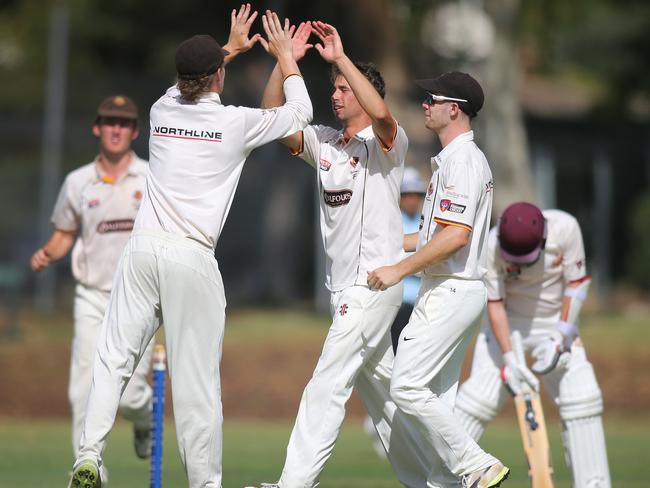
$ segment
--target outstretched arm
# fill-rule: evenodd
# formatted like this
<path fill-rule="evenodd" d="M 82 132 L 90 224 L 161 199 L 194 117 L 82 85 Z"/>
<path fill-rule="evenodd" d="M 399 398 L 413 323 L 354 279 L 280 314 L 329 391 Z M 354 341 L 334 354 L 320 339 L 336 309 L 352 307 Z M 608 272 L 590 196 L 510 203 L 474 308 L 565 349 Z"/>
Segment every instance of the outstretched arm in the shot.
<path fill-rule="evenodd" d="M 255 10 L 251 15 L 251 4 L 242 4 L 239 10 L 233 9 L 231 13 L 231 28 L 228 42 L 222 47 L 230 53 L 224 58 L 224 66 L 231 61 L 238 55 L 251 49 L 255 43 L 261 39 L 261 34 L 256 34 L 249 38 L 249 34 L 252 24 L 259 13 Z"/>
<path fill-rule="evenodd" d="M 312 22 L 314 31 L 323 43 L 314 45 L 322 58 L 329 63 L 336 65 L 340 72 L 345 77 L 361 106 L 372 120 L 373 130 L 387 150 L 391 148 L 397 131 L 397 124 L 384 100 L 367 78 L 355 67 L 353 62 L 345 54 L 340 36 L 335 28 L 331 25 L 320 21 Z"/>

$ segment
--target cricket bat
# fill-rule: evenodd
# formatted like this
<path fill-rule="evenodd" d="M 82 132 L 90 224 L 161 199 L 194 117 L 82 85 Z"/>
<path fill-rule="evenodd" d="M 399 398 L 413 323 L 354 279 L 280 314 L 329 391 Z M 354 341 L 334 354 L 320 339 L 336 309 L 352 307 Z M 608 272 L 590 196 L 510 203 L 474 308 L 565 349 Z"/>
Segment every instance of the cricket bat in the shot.
<path fill-rule="evenodd" d="M 553 471 L 550 453 L 550 449 L 542 406 L 539 393 L 532 391 L 518 393 L 514 398 L 516 413 L 524 450 L 528 462 L 530 483 L 532 488 L 553 488 L 554 484 L 552 476 Z M 518 361 L 525 365 L 525 359 L 522 340 L 519 331 L 512 331 L 512 347 Z"/>

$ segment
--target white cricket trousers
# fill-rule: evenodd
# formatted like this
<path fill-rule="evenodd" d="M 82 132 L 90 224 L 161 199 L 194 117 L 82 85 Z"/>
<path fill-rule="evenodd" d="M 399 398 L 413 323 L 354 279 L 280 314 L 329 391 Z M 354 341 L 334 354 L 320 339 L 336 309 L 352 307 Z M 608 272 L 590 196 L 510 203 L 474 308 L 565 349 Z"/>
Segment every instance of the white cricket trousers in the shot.
<path fill-rule="evenodd" d="M 319 485 L 319 477 L 332 452 L 345 415 L 345 406 L 355 386 L 369 413 L 399 480 L 408 487 L 425 487 L 428 470 L 427 450 L 416 437 L 419 433 L 400 418 L 395 405 L 390 399 L 390 381 L 393 358 L 390 333 L 390 327 L 401 303 L 403 287 L 399 285 L 382 292 L 362 286 L 353 286 L 331 294 L 331 309 L 333 320 L 314 373 L 303 393 L 295 424 L 288 444 L 285 464 L 279 483 L 282 488 L 311 488 Z"/>
<path fill-rule="evenodd" d="M 392 399 L 398 407 L 432 445 L 446 468 L 458 478 L 498 462 L 495 458 L 483 451 L 464 429 L 453 413 L 463 359 L 468 346 L 479 325 L 486 306 L 486 289 L 482 281 L 442 278 L 436 279 L 424 278 L 409 322 L 401 333 L 395 359 L 390 390 Z M 435 482 L 440 467 L 434 458 L 430 478 L 430 486 L 438 486 Z"/>
<path fill-rule="evenodd" d="M 70 367 L 68 394 L 72 415 L 72 441 L 74 457 L 77 456 L 85 415 L 86 405 L 92 381 L 93 364 L 99 335 L 104 315 L 109 303 L 110 292 L 77 284 L 74 299 L 74 331 Z M 151 408 L 152 390 L 147 381 L 147 377 L 151 362 L 153 344 L 149 344 L 119 402 L 119 409 L 123 416 L 137 427 L 148 428 L 151 422 Z"/>
<path fill-rule="evenodd" d="M 222 411 L 220 381 L 220 370 L 226 305 L 222 280 L 213 251 L 192 240 L 162 232 L 136 230 L 131 236 L 121 258 L 99 340 L 84 428 L 78 460 L 92 458 L 100 462 L 107 436 L 113 425 L 120 396 L 146 347 L 159 326 L 164 320 L 168 367 L 171 381 L 174 415 L 179 451 L 187 473 L 190 488 L 220 488 L 222 475 Z"/>

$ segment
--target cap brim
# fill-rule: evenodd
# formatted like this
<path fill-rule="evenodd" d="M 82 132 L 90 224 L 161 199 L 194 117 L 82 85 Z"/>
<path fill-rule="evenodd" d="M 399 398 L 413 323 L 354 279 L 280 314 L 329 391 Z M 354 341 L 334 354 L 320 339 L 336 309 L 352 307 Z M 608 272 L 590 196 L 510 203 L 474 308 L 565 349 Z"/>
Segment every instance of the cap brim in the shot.
<path fill-rule="evenodd" d="M 440 86 L 436 79 L 421 79 L 419 80 L 415 80 L 415 82 L 418 86 L 431 93 L 435 94 L 441 90 Z"/>
<path fill-rule="evenodd" d="M 511 254 L 504 250 L 505 249 L 500 248 L 501 255 L 504 260 L 510 263 L 522 265 L 528 265 L 536 262 L 539 258 L 542 249 L 541 245 L 529 253 L 522 255 L 515 255 Z"/>
<path fill-rule="evenodd" d="M 137 120 L 137 115 L 131 114 L 125 114 L 124 112 L 109 110 L 105 110 L 98 112 L 98 117 L 108 117 L 124 119 L 129 120 Z"/>

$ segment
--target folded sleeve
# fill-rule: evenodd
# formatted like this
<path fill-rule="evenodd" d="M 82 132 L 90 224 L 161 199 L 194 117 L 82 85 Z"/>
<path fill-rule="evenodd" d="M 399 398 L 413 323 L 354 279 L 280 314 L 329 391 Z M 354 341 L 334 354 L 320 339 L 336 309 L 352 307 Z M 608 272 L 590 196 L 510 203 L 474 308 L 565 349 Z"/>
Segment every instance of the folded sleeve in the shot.
<path fill-rule="evenodd" d="M 396 129 L 391 146 L 387 146 L 375 133 L 375 142 L 380 150 L 376 153 L 380 154 L 383 159 L 393 166 L 399 166 L 404 162 L 408 148 L 408 138 L 403 128 L 396 122 Z"/>

